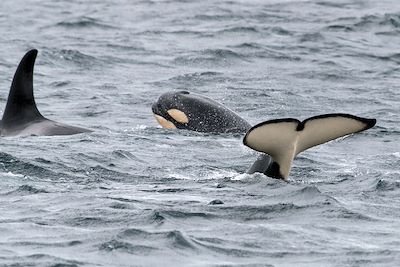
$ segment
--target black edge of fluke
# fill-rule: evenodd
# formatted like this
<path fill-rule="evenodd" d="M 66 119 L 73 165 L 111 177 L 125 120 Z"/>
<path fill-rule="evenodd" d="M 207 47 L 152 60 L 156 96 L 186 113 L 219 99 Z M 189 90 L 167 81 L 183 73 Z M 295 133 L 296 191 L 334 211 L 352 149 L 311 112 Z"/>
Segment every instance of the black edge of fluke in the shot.
<path fill-rule="evenodd" d="M 345 117 L 357 120 L 361 122 L 366 124 L 365 128 L 357 132 L 360 132 L 371 128 L 376 125 L 377 120 L 376 119 L 372 119 L 360 117 L 353 115 L 345 113 L 332 113 L 330 114 L 326 114 L 310 117 L 301 122 L 299 120 L 292 118 L 275 119 L 262 122 L 255 125 L 248 130 L 243 138 L 243 144 L 247 146 L 247 144 L 246 140 L 249 133 L 253 130 L 264 125 L 269 124 L 283 122 L 298 122 L 298 125 L 296 130 L 299 131 L 303 130 L 305 125 L 308 121 L 321 118 L 336 117 Z"/>
<path fill-rule="evenodd" d="M 352 119 L 357 120 L 361 122 L 366 124 L 366 127 L 358 132 L 363 131 L 371 128 L 376 125 L 377 120 L 376 119 L 372 119 L 366 118 L 361 117 L 350 114 L 344 113 L 329 113 L 331 114 L 326 114 L 314 116 L 306 119 L 302 122 L 303 128 L 304 128 L 305 123 L 308 121 L 321 118 L 336 117 L 346 117 Z"/>
<path fill-rule="evenodd" d="M 38 50 L 32 49 L 26 53 L 20 62 L 14 76 L 10 90 L 5 110 L 3 115 L 2 122 L 3 125 L 6 125 L 11 122 L 20 121 L 24 121 L 35 120 L 43 118 L 36 106 L 33 93 L 33 74 L 34 66 Z"/>

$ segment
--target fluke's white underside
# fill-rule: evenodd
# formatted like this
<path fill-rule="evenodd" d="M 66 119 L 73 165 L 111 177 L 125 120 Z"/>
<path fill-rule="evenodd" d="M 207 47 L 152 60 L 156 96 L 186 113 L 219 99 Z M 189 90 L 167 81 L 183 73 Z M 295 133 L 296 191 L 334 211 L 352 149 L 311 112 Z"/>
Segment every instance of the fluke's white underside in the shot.
<path fill-rule="evenodd" d="M 330 141 L 343 136 L 361 131 L 371 127 L 375 124 L 375 120 L 369 120 L 345 114 L 327 114 L 310 118 L 302 122 L 295 119 L 286 119 L 267 121 L 259 124 L 250 129 L 244 138 L 244 144 L 253 149 L 270 155 L 275 162 L 279 164 L 279 170 L 282 177 L 287 180 L 294 157 L 303 151 L 314 146 Z"/>

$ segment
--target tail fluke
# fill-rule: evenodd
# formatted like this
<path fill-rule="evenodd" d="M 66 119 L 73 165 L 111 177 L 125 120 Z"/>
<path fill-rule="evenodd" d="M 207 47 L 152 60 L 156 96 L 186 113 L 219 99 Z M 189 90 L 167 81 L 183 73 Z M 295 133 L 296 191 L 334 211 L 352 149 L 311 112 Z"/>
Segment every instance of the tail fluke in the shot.
<path fill-rule="evenodd" d="M 376 123 L 376 119 L 368 119 L 346 114 L 341 114 L 328 114 L 312 117 L 300 122 L 299 120 L 291 118 L 266 121 L 254 126 L 248 131 L 243 140 L 243 143 L 254 150 L 268 154 L 272 157 L 274 166 L 275 178 L 287 179 L 290 171 L 292 162 L 295 156 L 305 150 L 312 147 L 335 139 L 350 134 L 362 131 L 373 127 Z"/>

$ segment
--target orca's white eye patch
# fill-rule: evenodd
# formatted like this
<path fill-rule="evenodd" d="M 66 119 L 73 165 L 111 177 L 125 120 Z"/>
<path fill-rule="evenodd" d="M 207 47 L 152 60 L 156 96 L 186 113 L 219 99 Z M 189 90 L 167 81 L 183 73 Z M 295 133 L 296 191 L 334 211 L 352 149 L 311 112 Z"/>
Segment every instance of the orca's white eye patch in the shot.
<path fill-rule="evenodd" d="M 161 116 L 154 114 L 155 117 L 157 121 L 163 128 L 172 129 L 176 129 L 176 127 L 172 122 L 167 120 Z"/>
<path fill-rule="evenodd" d="M 180 123 L 188 123 L 189 121 L 189 120 L 185 113 L 177 109 L 169 109 L 167 112 L 173 119 Z"/>

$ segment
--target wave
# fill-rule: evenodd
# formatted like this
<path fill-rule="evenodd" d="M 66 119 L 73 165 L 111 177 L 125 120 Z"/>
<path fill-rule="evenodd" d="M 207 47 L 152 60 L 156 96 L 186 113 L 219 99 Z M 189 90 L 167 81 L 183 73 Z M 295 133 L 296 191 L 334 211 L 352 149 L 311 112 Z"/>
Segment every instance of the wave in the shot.
<path fill-rule="evenodd" d="M 82 68 L 89 68 L 97 67 L 103 65 L 104 61 L 94 56 L 92 56 L 75 49 L 50 49 L 43 50 L 43 55 L 40 59 L 48 64 L 53 65 L 60 65 L 64 66 L 66 62 Z"/>
<path fill-rule="evenodd" d="M 115 223 L 116 219 L 103 216 L 102 217 L 88 216 L 78 216 L 73 218 L 65 217 L 64 219 L 64 223 L 71 226 L 78 227 L 94 227 L 99 226 L 101 227 L 106 225 Z"/>
<path fill-rule="evenodd" d="M 27 162 L 21 160 L 9 154 L 0 151 L 0 158 L 1 168 L 6 172 L 10 172 L 18 176 L 18 174 L 30 177 L 32 176 L 41 177 L 56 177 L 63 176 L 63 174 L 57 173 L 49 169 Z"/>
<path fill-rule="evenodd" d="M 257 49 L 261 50 L 265 48 L 261 44 L 254 42 L 245 42 L 243 43 L 242 43 L 232 46 L 233 48 L 246 49 L 253 49 L 257 50 Z"/>
<path fill-rule="evenodd" d="M 217 31 L 219 32 L 217 33 L 257 33 L 258 31 L 256 27 L 247 26 L 237 26 L 233 27 L 229 27 L 225 29 Z"/>
<path fill-rule="evenodd" d="M 111 29 L 116 28 L 112 26 L 104 23 L 97 19 L 85 16 L 81 16 L 73 19 L 63 21 L 56 24 L 56 26 L 61 26 L 61 27 L 78 29 L 81 28 L 90 28 L 95 27 L 103 29 Z"/>
<path fill-rule="evenodd" d="M 98 165 L 91 167 L 87 167 L 86 171 L 86 175 L 91 178 L 97 180 L 122 181 L 128 178 L 132 178 L 132 175 L 128 173 L 124 173 L 120 171 L 118 171 L 111 169 L 116 166 L 110 162 L 109 167 L 105 167 L 100 165 Z"/>
<path fill-rule="evenodd" d="M 342 31 L 348 32 L 363 31 L 369 31 L 373 30 L 377 34 L 382 34 L 383 29 L 385 34 L 394 33 L 398 34 L 400 27 L 400 13 L 387 13 L 382 15 L 366 15 L 359 18 L 353 18 L 355 17 L 347 18 L 341 18 L 327 26 L 326 27 L 327 30 Z M 345 21 L 347 22 L 340 22 Z"/>
<path fill-rule="evenodd" d="M 323 34 L 319 32 L 316 32 L 312 33 L 305 33 L 300 35 L 299 38 L 298 37 L 300 43 L 309 42 L 321 42 L 325 40 L 325 38 Z"/>
<path fill-rule="evenodd" d="M 381 191 L 392 191 L 400 189 L 400 180 L 390 181 L 383 179 L 379 179 L 376 183 L 375 188 L 376 190 Z"/>
<path fill-rule="evenodd" d="M 207 49 L 202 51 L 197 52 L 196 55 L 179 56 L 174 59 L 174 64 L 185 65 L 190 65 L 211 66 L 224 66 L 233 64 L 239 61 L 249 61 L 240 54 L 228 49 Z"/>
<path fill-rule="evenodd" d="M 39 189 L 34 187 L 30 185 L 21 185 L 16 189 L 9 192 L 5 193 L 5 195 L 27 195 L 45 193 L 49 193 L 49 192 L 43 189 Z"/>
<path fill-rule="evenodd" d="M 378 219 L 372 217 L 361 212 L 355 211 L 347 208 L 342 205 L 342 204 L 338 203 L 337 205 L 334 205 L 327 209 L 322 213 L 325 217 L 330 218 L 334 218 L 345 219 L 353 222 L 362 221 L 370 221 L 368 222 L 378 221 Z"/>
<path fill-rule="evenodd" d="M 214 84 L 217 82 L 222 82 L 226 79 L 223 73 L 212 71 L 206 71 L 202 72 L 195 72 L 182 74 L 174 76 L 164 81 L 159 81 L 155 84 L 162 85 L 168 85 L 172 87 L 187 87 L 189 88 L 194 86 L 198 87 L 207 85 L 208 84 Z"/>
<path fill-rule="evenodd" d="M 206 21 L 218 21 L 231 20 L 238 19 L 238 20 L 242 19 L 242 16 L 234 14 L 230 12 L 227 14 L 222 14 L 210 15 L 206 14 L 196 15 L 194 17 L 195 20 Z"/>
<path fill-rule="evenodd" d="M 125 242 L 113 239 L 113 240 L 108 241 L 103 243 L 99 246 L 99 250 L 108 251 L 108 252 L 116 250 L 123 251 L 128 253 L 135 254 L 145 255 L 156 250 L 158 250 L 156 247 L 140 245 L 134 245 L 128 242 Z"/>
<path fill-rule="evenodd" d="M 191 238 L 187 236 L 182 232 L 177 230 L 166 231 L 160 232 L 150 232 L 138 229 L 132 228 L 123 231 L 116 236 L 118 239 L 127 240 L 137 240 L 139 239 L 146 240 L 146 243 L 150 243 L 153 242 L 157 243 L 158 248 L 164 246 L 159 243 L 163 243 L 169 247 L 176 248 L 193 250 L 197 249 Z"/>
<path fill-rule="evenodd" d="M 83 242 L 78 240 L 72 240 L 72 241 L 52 242 L 47 242 L 27 241 L 19 241 L 11 243 L 9 243 L 10 245 L 17 246 L 32 246 L 46 248 L 57 247 L 61 247 L 61 248 L 65 247 L 69 247 L 81 245 L 83 244 Z"/>
<path fill-rule="evenodd" d="M 27 266 L 39 266 L 62 267 L 76 267 L 84 265 L 84 262 L 73 260 L 66 259 L 61 257 L 40 253 L 35 254 L 31 254 L 26 256 L 19 256 L 1 257 L 2 264 L 5 266 L 13 266 L 17 267 L 22 266 L 20 267 Z"/>
<path fill-rule="evenodd" d="M 169 81 L 192 81 L 200 79 L 213 79 L 214 82 L 215 77 L 221 76 L 224 73 L 211 71 L 206 71 L 204 72 L 198 72 L 188 73 L 180 75 L 175 76 L 169 79 Z"/>
<path fill-rule="evenodd" d="M 180 211 L 178 210 L 161 210 L 156 212 L 158 213 L 158 214 L 165 218 L 183 219 L 200 218 L 207 219 L 211 219 L 216 217 L 217 216 L 211 213 L 201 212 Z"/>
<path fill-rule="evenodd" d="M 228 213 L 224 215 L 222 214 L 220 215 L 224 217 L 239 219 L 246 221 L 259 220 L 267 220 L 275 217 L 278 213 L 280 217 L 286 212 L 292 212 L 296 211 L 306 208 L 292 203 L 278 203 L 276 204 L 270 204 L 257 206 L 255 205 L 246 205 L 232 206 L 230 205 L 212 206 L 209 208 L 218 209 L 218 211 L 224 211 Z"/>
<path fill-rule="evenodd" d="M 217 253 L 231 257 L 237 257 L 244 258 L 251 257 L 264 256 L 268 255 L 268 257 L 283 257 L 282 253 L 278 252 L 276 253 L 263 251 L 262 248 L 254 246 L 249 246 L 249 245 L 244 248 L 242 248 L 234 243 L 232 245 L 228 240 L 217 238 L 206 238 L 198 237 L 193 239 L 194 243 L 201 248 L 204 248 L 213 253 Z M 254 265 L 248 263 L 241 265 L 242 264 L 228 265 L 231 266 L 252 266 Z M 275 266 L 264 263 L 263 265 L 255 264 L 254 266 L 266 266 L 264 267 Z M 225 266 L 224 264 L 220 266 Z"/>
<path fill-rule="evenodd" d="M 96 58 L 92 56 L 85 54 L 77 50 L 69 49 L 63 49 L 59 51 L 58 52 L 58 56 L 64 60 L 73 62 L 79 65 L 93 65 L 96 60 Z"/>
<path fill-rule="evenodd" d="M 145 31 L 141 31 L 136 33 L 139 35 L 155 36 L 166 35 L 171 35 L 175 37 L 178 36 L 183 36 L 181 37 L 188 36 L 193 36 L 197 38 L 202 37 L 210 37 L 214 36 L 214 33 L 205 32 L 201 31 L 191 30 L 173 30 L 169 31 L 165 30 L 147 30 Z"/>

